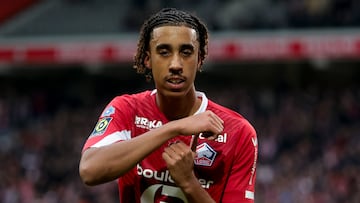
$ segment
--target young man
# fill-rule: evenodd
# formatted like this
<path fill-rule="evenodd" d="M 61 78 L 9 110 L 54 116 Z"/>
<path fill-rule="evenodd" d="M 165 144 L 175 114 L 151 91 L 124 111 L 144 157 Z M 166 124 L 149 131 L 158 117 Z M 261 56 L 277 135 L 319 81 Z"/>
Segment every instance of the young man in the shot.
<path fill-rule="evenodd" d="M 185 12 L 170 8 L 166 8 L 153 15 L 143 24 L 134 65 L 138 72 L 146 74 L 154 80 L 156 89 L 135 94 L 118 96 L 109 103 L 100 116 L 94 130 L 84 145 L 79 168 L 80 176 L 86 185 L 95 185 L 118 179 L 118 184 L 121 203 L 138 202 L 136 203 L 175 202 L 203 203 L 212 202 L 233 203 L 246 202 L 254 202 L 254 192 L 256 172 L 257 148 L 257 139 L 255 130 L 247 120 L 240 115 L 207 99 L 204 93 L 196 91 L 194 84 L 195 76 L 200 69 L 207 54 L 208 32 L 204 24 L 195 16 Z"/>

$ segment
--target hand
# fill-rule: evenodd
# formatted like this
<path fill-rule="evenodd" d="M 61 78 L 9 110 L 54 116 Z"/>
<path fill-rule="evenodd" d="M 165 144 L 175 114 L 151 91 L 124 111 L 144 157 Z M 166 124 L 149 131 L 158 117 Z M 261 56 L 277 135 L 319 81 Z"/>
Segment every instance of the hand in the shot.
<path fill-rule="evenodd" d="M 193 170 L 194 166 L 194 162 L 195 152 L 192 151 L 189 146 L 184 143 L 180 141 L 170 145 L 169 147 L 165 148 L 164 152 L 163 152 L 162 156 L 167 165 L 167 167 L 169 171 L 172 178 L 177 185 L 182 188 L 188 186 L 192 182 L 197 180 L 194 174 Z"/>
<path fill-rule="evenodd" d="M 204 112 L 199 114 L 187 117 L 176 121 L 180 126 L 180 130 L 179 134 L 184 135 L 199 135 L 200 133 L 204 133 L 206 138 L 211 139 L 216 139 L 218 135 L 222 133 L 224 121 L 214 113 L 212 111 L 208 110 Z"/>

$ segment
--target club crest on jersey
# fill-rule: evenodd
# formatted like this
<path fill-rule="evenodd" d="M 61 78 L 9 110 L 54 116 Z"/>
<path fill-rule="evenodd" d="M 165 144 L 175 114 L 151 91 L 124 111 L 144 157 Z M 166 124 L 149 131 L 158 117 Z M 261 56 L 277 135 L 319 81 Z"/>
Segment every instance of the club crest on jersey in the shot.
<path fill-rule="evenodd" d="M 102 135 L 106 130 L 110 123 L 112 119 L 112 117 L 105 117 L 103 118 L 97 122 L 97 123 L 92 133 L 91 132 L 91 136 L 95 136 Z"/>
<path fill-rule="evenodd" d="M 213 149 L 207 143 L 203 143 L 199 145 L 198 145 L 196 149 L 196 155 L 194 160 L 194 164 L 196 165 L 205 166 L 211 166 L 213 163 L 215 159 L 217 152 Z"/>
<path fill-rule="evenodd" d="M 115 113 L 115 108 L 112 106 L 110 106 L 106 108 L 101 115 L 101 117 L 107 117 Z"/>

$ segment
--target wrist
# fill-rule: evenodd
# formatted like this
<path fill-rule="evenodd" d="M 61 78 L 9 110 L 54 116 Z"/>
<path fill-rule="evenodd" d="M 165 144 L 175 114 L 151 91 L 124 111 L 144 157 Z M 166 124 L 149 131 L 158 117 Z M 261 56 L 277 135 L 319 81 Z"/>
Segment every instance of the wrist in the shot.
<path fill-rule="evenodd" d="M 199 190 L 200 189 L 202 189 L 202 187 L 197 178 L 195 176 L 193 177 L 188 180 L 181 183 L 180 182 L 178 186 L 182 189 L 185 194 L 191 194 Z"/>
<path fill-rule="evenodd" d="M 175 121 L 170 121 L 170 122 L 166 124 L 166 125 L 168 129 L 168 134 L 169 134 L 171 138 L 173 138 L 179 135 L 181 135 L 181 129 L 179 125 L 177 123 L 179 122 Z"/>
<path fill-rule="evenodd" d="M 210 203 L 215 203 L 215 202 L 205 189 L 202 187 L 200 183 L 196 177 L 194 177 L 191 181 L 183 182 L 185 183 L 179 186 L 180 187 L 187 198 L 189 202 L 193 202 Z"/>

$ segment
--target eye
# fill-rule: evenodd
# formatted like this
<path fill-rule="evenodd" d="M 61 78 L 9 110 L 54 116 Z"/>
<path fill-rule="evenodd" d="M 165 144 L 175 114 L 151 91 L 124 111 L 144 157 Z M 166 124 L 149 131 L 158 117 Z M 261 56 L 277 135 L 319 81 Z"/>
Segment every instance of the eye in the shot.
<path fill-rule="evenodd" d="M 182 55 L 184 56 L 188 56 L 192 55 L 193 51 L 194 50 L 189 49 L 185 49 L 181 51 Z"/>
<path fill-rule="evenodd" d="M 161 49 L 158 51 L 159 55 L 164 56 L 169 56 L 170 54 L 170 52 L 166 49 Z"/>

